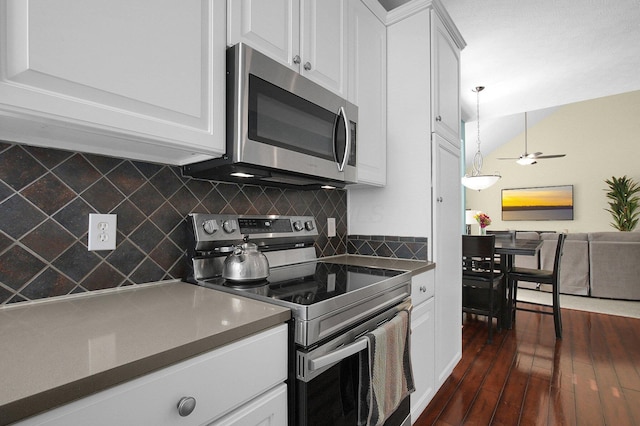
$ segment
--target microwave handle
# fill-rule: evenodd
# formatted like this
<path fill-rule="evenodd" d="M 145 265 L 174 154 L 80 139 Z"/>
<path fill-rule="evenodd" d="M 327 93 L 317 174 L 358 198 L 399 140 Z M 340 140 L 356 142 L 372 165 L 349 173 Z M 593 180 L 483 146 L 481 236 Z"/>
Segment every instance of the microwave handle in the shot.
<path fill-rule="evenodd" d="M 314 359 L 308 359 L 308 365 L 309 371 L 312 372 L 342 360 L 367 348 L 368 346 L 368 337 L 360 337 L 352 343 L 346 345 L 329 353 Z"/>
<path fill-rule="evenodd" d="M 341 160 L 337 158 L 335 132 L 334 133 L 334 157 L 337 163 L 338 169 L 341 173 L 343 171 L 348 159 L 351 147 L 351 139 L 350 122 L 348 119 L 344 106 L 341 106 L 338 112 L 338 116 L 335 124 L 336 130 L 341 116 L 345 123 L 345 141 L 346 139 L 345 150 L 343 156 Z"/>

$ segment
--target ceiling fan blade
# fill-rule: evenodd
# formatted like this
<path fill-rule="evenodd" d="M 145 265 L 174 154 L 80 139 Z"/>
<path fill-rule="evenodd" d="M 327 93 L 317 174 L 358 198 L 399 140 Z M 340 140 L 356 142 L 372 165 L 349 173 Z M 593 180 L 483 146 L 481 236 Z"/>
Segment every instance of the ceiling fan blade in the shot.
<path fill-rule="evenodd" d="M 564 157 L 567 155 L 565 154 L 558 154 L 556 155 L 541 155 L 536 157 L 536 159 L 541 159 L 558 158 Z"/>
<path fill-rule="evenodd" d="M 528 128 L 527 115 L 527 111 L 524 114 L 524 144 L 525 150 L 523 154 L 519 157 L 507 157 L 497 158 L 500 160 L 516 160 L 517 163 L 521 165 L 531 165 L 536 164 L 538 159 L 542 159 L 559 158 L 566 156 L 566 154 L 545 155 L 541 152 L 528 153 L 527 150 L 528 143 L 527 132 Z"/>

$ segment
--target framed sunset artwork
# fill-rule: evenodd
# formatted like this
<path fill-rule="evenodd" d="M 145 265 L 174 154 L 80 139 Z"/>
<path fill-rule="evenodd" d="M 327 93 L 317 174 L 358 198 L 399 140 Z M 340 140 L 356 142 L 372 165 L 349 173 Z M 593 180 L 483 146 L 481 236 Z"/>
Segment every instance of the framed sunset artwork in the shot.
<path fill-rule="evenodd" d="M 507 221 L 525 221 L 548 220 L 573 220 L 573 185 L 505 189 L 502 190 L 502 220 Z"/>

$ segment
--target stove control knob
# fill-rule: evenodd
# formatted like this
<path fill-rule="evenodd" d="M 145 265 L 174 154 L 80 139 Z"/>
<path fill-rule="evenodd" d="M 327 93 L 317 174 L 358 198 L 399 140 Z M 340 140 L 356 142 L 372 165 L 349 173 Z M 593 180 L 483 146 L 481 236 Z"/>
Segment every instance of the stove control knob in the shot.
<path fill-rule="evenodd" d="M 303 230 L 304 228 L 302 222 L 303 221 L 298 220 L 293 223 L 294 230 L 298 232 Z"/>
<path fill-rule="evenodd" d="M 225 220 L 222 225 L 225 232 L 228 233 L 233 233 L 237 228 L 237 224 L 235 220 L 231 219 L 227 220 Z"/>
<path fill-rule="evenodd" d="M 305 224 L 305 228 L 307 231 L 311 231 L 315 229 L 315 227 L 313 221 L 306 221 Z"/>
<path fill-rule="evenodd" d="M 206 234 L 211 235 L 215 233 L 219 228 L 216 220 L 212 219 L 208 219 L 210 220 L 205 220 L 202 225 L 203 229 Z"/>

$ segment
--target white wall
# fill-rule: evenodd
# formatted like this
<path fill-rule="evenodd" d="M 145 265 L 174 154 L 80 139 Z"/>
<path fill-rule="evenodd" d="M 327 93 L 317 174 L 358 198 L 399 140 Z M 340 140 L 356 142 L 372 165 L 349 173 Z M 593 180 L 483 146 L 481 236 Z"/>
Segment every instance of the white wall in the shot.
<path fill-rule="evenodd" d="M 524 115 L 523 120 L 523 133 L 485 157 L 483 172 L 499 171 L 502 177 L 495 186 L 479 192 L 466 189 L 466 209 L 483 210 L 492 218 L 491 229 L 547 230 L 577 232 L 604 231 L 616 231 L 611 225 L 611 214 L 604 210 L 608 206 L 605 194 L 607 186 L 604 180 L 625 175 L 640 183 L 640 91 L 628 93 L 576 103 L 561 107 L 553 114 L 529 128 L 527 137 L 529 152 L 541 151 L 545 154 L 566 153 L 564 158 L 541 160 L 536 165 L 526 166 L 517 165 L 515 161 L 497 160 L 498 157 L 518 157 L 524 150 Z M 501 221 L 501 189 L 552 185 L 574 185 L 574 221 Z M 466 142 L 475 144 L 475 139 Z M 478 228 L 474 225 L 473 233 Z"/>
<path fill-rule="evenodd" d="M 348 232 L 352 235 L 384 235 L 431 238 L 431 159 L 430 136 L 430 63 L 429 48 L 430 30 L 428 9 L 388 27 L 387 35 L 387 78 L 387 185 L 382 188 L 350 188 L 348 192 Z M 358 140 L 364 147 L 367 142 Z"/>

